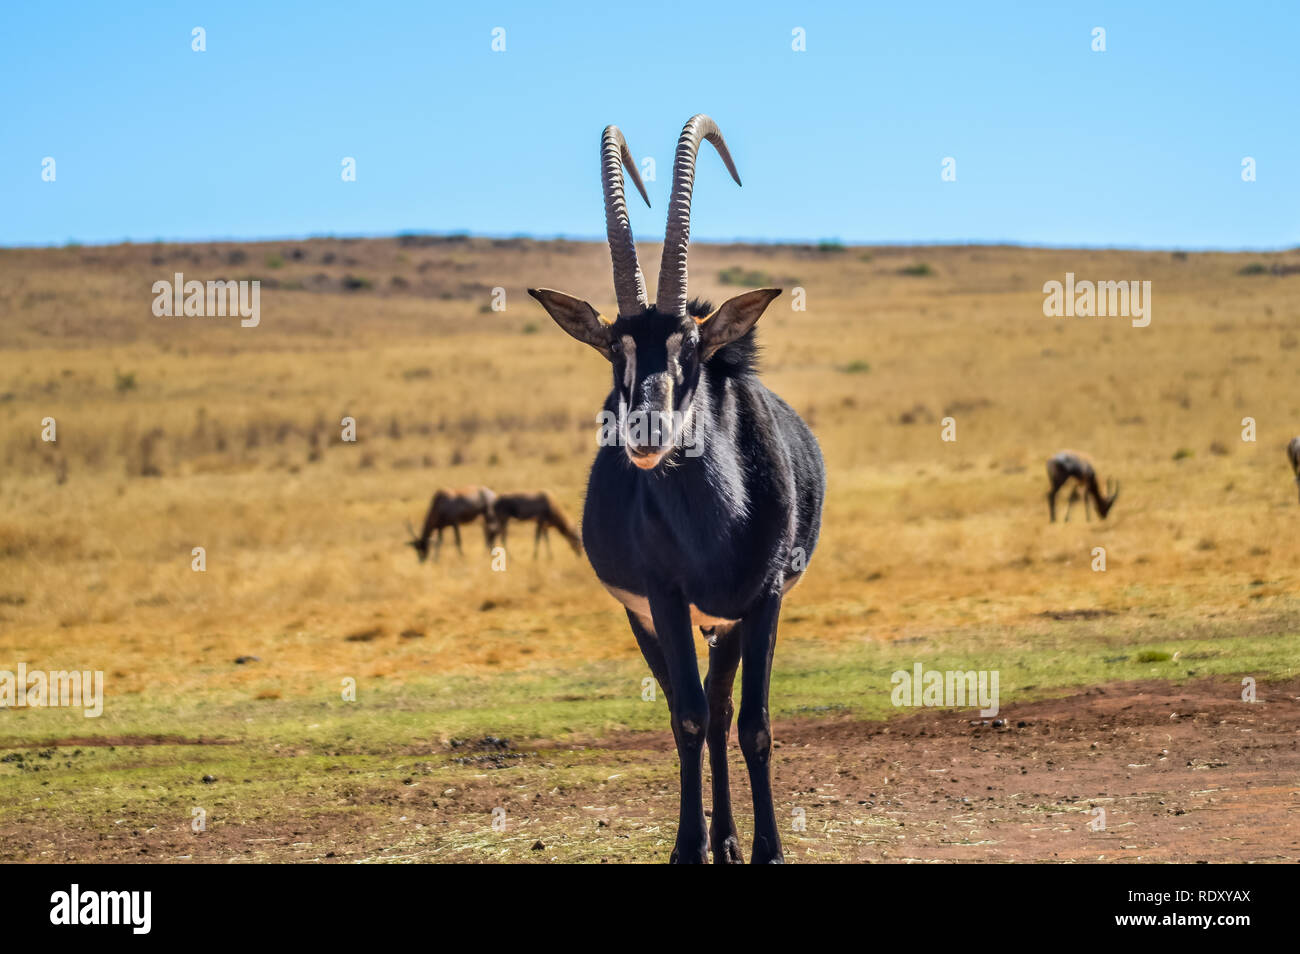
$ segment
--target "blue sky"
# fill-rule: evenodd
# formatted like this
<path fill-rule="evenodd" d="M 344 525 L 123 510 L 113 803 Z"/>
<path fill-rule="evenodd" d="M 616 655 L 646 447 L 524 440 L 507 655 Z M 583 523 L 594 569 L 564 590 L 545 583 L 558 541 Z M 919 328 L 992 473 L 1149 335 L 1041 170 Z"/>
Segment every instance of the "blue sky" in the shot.
<path fill-rule="evenodd" d="M 708 111 L 724 131 L 746 186 L 733 185 L 715 155 L 702 154 L 696 193 L 694 238 L 868 242 L 1007 241 L 1030 244 L 1181 248 L 1279 248 L 1300 245 L 1300 137 L 1294 98 L 1300 89 L 1300 4 L 1110 3 L 601 3 L 325 2 L 95 3 L 6 3 L 0 18 L 0 245 L 469 231 L 475 234 L 598 237 L 603 231 L 598 171 L 599 135 L 606 122 L 621 125 L 635 154 L 658 162 L 651 209 L 633 205 L 633 230 L 643 240 L 661 237 L 675 138 L 690 114 Z M 341 181 L 342 157 L 356 158 L 357 181 Z M 191 29 L 205 28 L 207 52 L 191 51 Z M 943 158 L 956 159 L 956 182 L 940 181 Z M 1241 161 L 1254 157 L 1258 181 L 1242 182 Z M 1106 52 L 1092 52 L 1092 29 L 1106 28 Z M 491 51 L 493 27 L 505 28 L 506 52 Z M 806 30 L 806 53 L 791 50 L 793 28 Z M 54 183 L 40 178 L 46 156 L 56 159 Z"/>

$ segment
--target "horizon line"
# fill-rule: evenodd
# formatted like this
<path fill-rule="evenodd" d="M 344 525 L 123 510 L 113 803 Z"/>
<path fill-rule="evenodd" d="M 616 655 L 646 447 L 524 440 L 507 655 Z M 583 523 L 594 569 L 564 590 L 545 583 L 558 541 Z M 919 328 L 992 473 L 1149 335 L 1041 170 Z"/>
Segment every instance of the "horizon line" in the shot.
<path fill-rule="evenodd" d="M 867 241 L 848 241 L 832 236 L 813 239 L 733 237 L 726 239 L 692 237 L 692 245 L 747 245 L 781 247 L 798 246 L 808 247 L 837 246 L 844 248 L 880 248 L 1003 247 L 1050 250 L 1216 253 L 1227 254 L 1277 254 L 1300 251 L 1300 244 L 1292 246 L 1197 246 L 1074 244 L 1047 242 L 1029 242 L 1011 239 L 942 239 Z M 160 237 L 144 240 L 128 237 L 117 240 L 86 241 L 70 238 L 61 243 L 32 242 L 28 243 L 0 244 L 0 249 L 54 249 L 76 247 L 105 248 L 130 245 L 229 244 L 246 244 L 320 240 L 355 241 L 424 237 L 502 240 L 525 240 L 539 242 L 565 241 L 600 244 L 608 241 L 604 235 L 585 235 L 475 232 L 471 230 L 434 230 L 404 229 L 393 232 L 339 234 L 322 233 L 252 237 L 223 237 L 189 238 Z"/>

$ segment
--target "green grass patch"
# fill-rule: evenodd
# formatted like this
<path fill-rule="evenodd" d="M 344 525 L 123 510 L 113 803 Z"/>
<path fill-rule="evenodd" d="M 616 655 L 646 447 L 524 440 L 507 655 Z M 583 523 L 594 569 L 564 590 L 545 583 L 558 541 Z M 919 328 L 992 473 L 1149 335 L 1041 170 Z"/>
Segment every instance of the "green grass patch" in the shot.
<path fill-rule="evenodd" d="M 115 697 L 110 690 L 102 717 L 88 720 L 76 709 L 14 709 L 0 714 L 0 823 L 111 835 L 124 825 L 186 825 L 193 806 L 203 806 L 214 820 L 239 819 L 241 825 L 291 819 L 305 811 L 356 812 L 359 819 L 388 818 L 381 795 L 419 790 L 422 800 L 486 776 L 531 791 L 576 788 L 633 794 L 651 781 L 662 784 L 662 765 L 633 751 L 581 747 L 588 741 L 640 732 L 668 733 L 668 713 L 661 691 L 643 699 L 648 672 L 639 658 L 577 666 L 555 666 L 510 673 L 360 680 L 355 702 L 344 702 L 333 684 L 307 695 L 258 700 L 262 687 L 171 695 L 165 690 Z M 1183 680 L 1213 675 L 1248 674 L 1262 681 L 1296 674 L 1294 618 L 1243 624 L 1122 618 L 1052 621 L 1014 628 L 977 628 L 894 642 L 863 639 L 834 647 L 797 639 L 778 644 L 771 699 L 773 721 L 826 716 L 882 720 L 914 712 L 892 705 L 892 674 L 920 664 L 925 670 L 997 670 L 1001 707 L 1064 694 L 1079 686 L 1153 678 Z M 206 744 L 48 745 L 57 738 L 178 736 Z M 488 736 L 510 740 L 511 758 L 497 763 L 474 742 Z M 482 825 L 466 823 L 463 840 L 443 841 L 482 856 Z M 788 630 L 812 629 L 816 620 L 792 614 Z"/>

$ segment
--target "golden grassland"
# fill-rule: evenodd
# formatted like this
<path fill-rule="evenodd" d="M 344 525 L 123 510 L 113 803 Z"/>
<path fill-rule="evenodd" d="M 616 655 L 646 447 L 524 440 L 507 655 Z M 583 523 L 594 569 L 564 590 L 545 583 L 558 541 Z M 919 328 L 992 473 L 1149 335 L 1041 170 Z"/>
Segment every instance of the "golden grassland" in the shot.
<path fill-rule="evenodd" d="M 556 539 L 554 557 L 534 561 L 529 530 L 515 527 L 507 571 L 494 573 L 478 527 L 466 531 L 463 559 L 448 545 L 439 563 L 420 565 L 405 544 L 404 520 L 418 522 L 435 487 L 481 482 L 499 491 L 551 489 L 577 520 L 609 371 L 600 357 L 562 334 L 523 289 L 555 286 L 611 308 L 608 256 L 602 244 L 410 236 L 394 239 L 0 250 L 0 659 L 51 669 L 104 669 L 115 692 L 164 694 L 208 690 L 295 698 L 349 674 L 396 684 L 421 674 L 477 674 L 637 658 L 623 615 L 580 560 Z M 1293 614 L 1300 577 L 1300 506 L 1282 447 L 1300 428 L 1300 276 L 1272 266 L 1300 264 L 1300 251 L 1251 255 L 978 247 L 859 248 L 696 244 L 691 255 L 693 289 L 716 302 L 756 284 L 787 288 L 760 323 L 764 381 L 808 419 L 825 451 L 829 484 L 821 546 L 788 604 L 781 642 L 826 648 L 971 628 L 1022 627 L 1045 615 L 1106 609 L 1121 632 L 1161 619 L 1175 628 L 1210 619 L 1247 621 Z M 1123 488 L 1110 520 L 1048 525 L 1043 460 L 1063 446 L 1087 451 Z M 261 279 L 261 325 L 245 330 L 232 318 L 154 318 L 151 284 L 180 270 L 187 279 Z M 1045 318 L 1042 285 L 1069 271 L 1081 279 L 1152 281 L 1152 323 L 1139 329 L 1123 318 Z M 356 418 L 358 442 L 340 441 L 342 417 Z M 57 444 L 41 442 L 44 417 L 57 419 Z M 957 441 L 940 440 L 940 418 L 956 419 Z M 192 547 L 206 548 L 207 572 L 191 571 Z M 1242 441 L 1242 418 L 1257 421 L 1258 442 Z M 807 311 L 792 311 L 790 288 L 806 290 Z M 1093 547 L 1105 547 L 1107 571 L 1092 571 Z M 491 309 L 493 288 L 505 289 L 505 311 Z M 234 666 L 242 654 L 271 664 Z"/>

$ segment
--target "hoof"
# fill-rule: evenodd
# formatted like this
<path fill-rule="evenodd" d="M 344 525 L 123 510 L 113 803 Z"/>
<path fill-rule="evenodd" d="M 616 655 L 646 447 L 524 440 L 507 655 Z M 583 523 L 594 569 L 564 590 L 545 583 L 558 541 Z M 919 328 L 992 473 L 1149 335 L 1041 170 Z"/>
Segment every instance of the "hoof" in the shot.
<path fill-rule="evenodd" d="M 674 848 L 670 858 L 670 864 L 708 864 L 708 850 L 707 843 L 702 840 L 693 846 L 684 845 L 679 842 Z"/>
<path fill-rule="evenodd" d="M 736 835 L 728 836 L 721 844 L 715 844 L 713 848 L 713 864 L 744 864 L 743 858 Z"/>
<path fill-rule="evenodd" d="M 770 842 L 766 839 L 756 838 L 751 854 L 751 864 L 785 864 L 782 850 L 779 840 L 775 839 Z"/>

